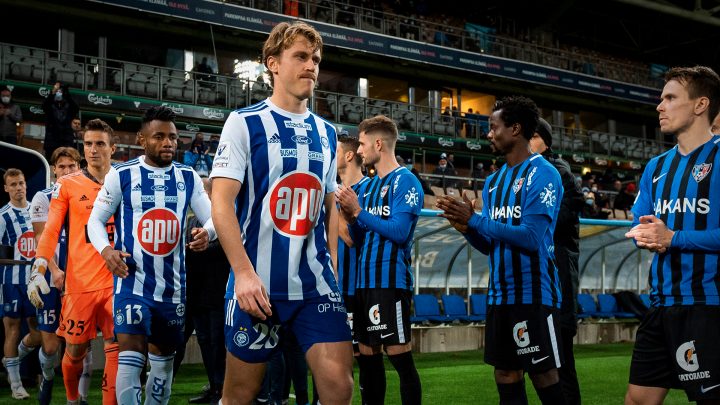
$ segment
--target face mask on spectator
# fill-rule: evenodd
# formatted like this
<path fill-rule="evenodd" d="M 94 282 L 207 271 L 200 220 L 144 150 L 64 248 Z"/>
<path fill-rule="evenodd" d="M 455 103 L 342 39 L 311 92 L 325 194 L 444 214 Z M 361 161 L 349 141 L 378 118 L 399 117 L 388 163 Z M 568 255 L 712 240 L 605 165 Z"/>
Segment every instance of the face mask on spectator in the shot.
<path fill-rule="evenodd" d="M 445 169 L 446 167 L 446 165 L 440 165 L 438 166 L 442 169 Z"/>
<path fill-rule="evenodd" d="M 57 91 L 54 97 L 55 101 L 61 101 L 63 97 L 63 93 L 61 91 Z"/>
<path fill-rule="evenodd" d="M 0 101 L 5 104 L 9 104 L 11 99 L 9 96 L 7 97 L 2 97 L 1 96 Z"/>
<path fill-rule="evenodd" d="M 586 204 L 590 206 L 593 206 L 595 201 L 593 200 L 595 199 L 589 198 L 585 200 Z"/>

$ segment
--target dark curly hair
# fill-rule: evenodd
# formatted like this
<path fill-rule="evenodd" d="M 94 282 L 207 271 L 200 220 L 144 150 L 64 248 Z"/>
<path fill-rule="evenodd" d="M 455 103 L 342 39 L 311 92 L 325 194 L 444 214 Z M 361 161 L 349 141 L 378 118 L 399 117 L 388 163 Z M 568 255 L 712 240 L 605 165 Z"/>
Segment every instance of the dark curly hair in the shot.
<path fill-rule="evenodd" d="M 520 96 L 510 96 L 502 99 L 495 104 L 493 111 L 501 110 L 500 117 L 507 127 L 508 126 L 515 124 L 520 124 L 523 136 L 529 141 L 533 136 L 539 120 L 539 111 L 537 106 L 534 101 L 526 97 Z"/>

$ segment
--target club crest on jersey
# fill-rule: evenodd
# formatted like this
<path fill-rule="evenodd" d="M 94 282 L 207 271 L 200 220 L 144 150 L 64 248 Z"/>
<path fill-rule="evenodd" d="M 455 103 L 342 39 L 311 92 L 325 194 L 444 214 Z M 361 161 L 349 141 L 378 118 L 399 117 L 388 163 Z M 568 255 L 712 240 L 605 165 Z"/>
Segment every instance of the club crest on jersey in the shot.
<path fill-rule="evenodd" d="M 236 332 L 233 338 L 233 342 L 239 347 L 243 347 L 247 345 L 249 341 L 249 337 L 247 333 L 243 330 L 239 330 L 241 331 Z"/>
<path fill-rule="evenodd" d="M 540 202 L 546 205 L 546 207 L 553 207 L 556 201 L 556 191 L 552 183 L 549 183 L 540 194 Z"/>
<path fill-rule="evenodd" d="M 381 198 L 384 198 L 387 193 L 388 189 L 389 189 L 389 185 L 386 185 L 381 188 L 381 195 L 380 193 Z"/>
<path fill-rule="evenodd" d="M 269 206 L 267 207 L 276 230 L 283 235 L 289 237 L 304 237 L 310 234 L 314 228 L 320 214 L 324 196 L 322 184 L 316 174 L 305 172 L 290 172 L 278 179 L 270 188 Z"/>
<path fill-rule="evenodd" d="M 17 250 L 23 258 L 27 259 L 31 259 L 35 257 L 35 244 L 34 231 L 28 230 L 21 235 L 17 240 Z"/>
<path fill-rule="evenodd" d="M 180 222 L 174 212 L 166 208 L 154 208 L 144 213 L 138 223 L 137 230 L 137 234 L 142 250 L 152 255 L 164 257 L 174 252 L 180 241 L 181 237 Z"/>
<path fill-rule="evenodd" d="M 702 181 L 710 172 L 712 168 L 712 163 L 703 163 L 694 166 L 692 170 L 692 175 L 696 182 Z"/>
<path fill-rule="evenodd" d="M 186 187 L 185 183 L 183 182 L 177 182 L 177 189 L 180 191 L 185 191 Z"/>
<path fill-rule="evenodd" d="M 184 316 L 185 312 L 185 305 L 181 303 L 176 307 L 176 315 L 181 317 Z"/>
<path fill-rule="evenodd" d="M 327 137 L 323 136 L 321 136 L 320 139 L 321 144 L 324 148 L 328 148 L 329 146 L 329 142 Z"/>
<path fill-rule="evenodd" d="M 514 193 L 517 194 L 518 192 L 521 188 L 524 182 L 525 178 L 519 178 L 514 181 L 512 188 Z"/>

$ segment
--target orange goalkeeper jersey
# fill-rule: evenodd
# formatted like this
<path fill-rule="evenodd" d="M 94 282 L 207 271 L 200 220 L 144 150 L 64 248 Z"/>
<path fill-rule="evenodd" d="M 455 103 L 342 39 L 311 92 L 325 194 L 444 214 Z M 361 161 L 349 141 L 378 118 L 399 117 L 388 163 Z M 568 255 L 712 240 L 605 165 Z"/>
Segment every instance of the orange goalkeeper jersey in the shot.
<path fill-rule="evenodd" d="M 65 273 L 65 293 L 76 293 L 89 292 L 113 287 L 113 277 L 101 255 L 95 250 L 88 237 L 87 226 L 94 202 L 101 187 L 85 169 L 62 177 L 57 182 L 53 188 L 47 223 L 40 239 L 36 253 L 37 257 L 52 258 L 55 250 L 62 227 L 67 227 L 68 255 Z M 114 238 L 114 221 L 112 217 L 107 224 L 111 244 Z"/>

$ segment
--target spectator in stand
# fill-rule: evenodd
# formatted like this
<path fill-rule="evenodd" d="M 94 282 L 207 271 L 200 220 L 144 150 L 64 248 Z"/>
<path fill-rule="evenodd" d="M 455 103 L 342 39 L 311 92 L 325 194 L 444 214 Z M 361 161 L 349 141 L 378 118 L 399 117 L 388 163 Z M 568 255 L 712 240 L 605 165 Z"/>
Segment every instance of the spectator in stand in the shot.
<path fill-rule="evenodd" d="M 581 212 L 581 217 L 585 218 L 600 219 L 608 219 L 609 213 L 604 211 L 596 202 L 596 197 L 595 193 L 587 189 L 588 188 L 583 188 L 583 192 L 585 200 L 585 204 Z"/>
<path fill-rule="evenodd" d="M 194 67 L 193 71 L 195 74 L 195 80 L 199 80 L 202 81 L 207 82 L 212 80 L 212 76 L 214 72 L 212 68 L 208 63 L 207 57 L 203 57 L 201 62 Z"/>
<path fill-rule="evenodd" d="M 446 155 L 447 163 L 450 168 L 455 169 L 454 160 L 454 154 L 450 153 Z"/>
<path fill-rule="evenodd" d="M 212 167 L 212 158 L 208 155 L 209 149 L 205 143 L 203 133 L 198 132 L 189 147 L 188 151 L 185 152 L 184 163 L 194 168 L 202 176 L 207 176 L 210 167 Z"/>
<path fill-rule="evenodd" d="M 487 174 L 484 168 L 484 164 L 482 162 L 478 162 L 470 175 L 473 177 L 473 190 L 476 191 L 480 188 L 481 189 L 483 183 L 479 180 L 485 180 Z"/>
<path fill-rule="evenodd" d="M 19 137 L 17 131 L 17 127 L 22 120 L 22 115 L 20 107 L 13 103 L 12 100 L 11 92 L 8 88 L 4 87 L 0 91 L 0 141 L 18 145 Z"/>
<path fill-rule="evenodd" d="M 49 161 L 52 155 L 53 151 L 59 147 L 74 147 L 74 142 L 75 134 L 72 126 L 72 122 L 79 112 L 79 108 L 71 96 L 68 86 L 57 81 L 45 99 L 42 106 L 46 117 L 46 123 L 44 148 L 46 159 Z"/>
<path fill-rule="evenodd" d="M 420 183 L 422 188 L 425 195 L 429 195 L 433 196 L 435 195 L 431 188 L 426 180 L 422 179 L 419 172 L 415 167 L 411 159 L 408 159 L 407 163 L 408 163 L 406 167 L 410 170 L 413 175 L 417 178 Z"/>
<path fill-rule="evenodd" d="M 451 179 L 445 177 L 447 176 L 457 176 L 457 173 L 453 167 L 448 164 L 447 155 L 444 153 L 442 153 L 439 160 L 438 164 L 434 170 L 432 175 L 435 175 L 434 182 L 435 185 L 440 187 L 447 188 L 445 187 L 455 188 L 457 184 L 457 179 Z"/>
<path fill-rule="evenodd" d="M 454 125 L 454 133 L 456 137 L 460 135 L 461 125 L 461 123 L 459 119 L 460 118 L 460 114 L 458 109 L 457 106 L 453 106 L 451 110 L 452 122 L 453 127 Z"/>
<path fill-rule="evenodd" d="M 475 138 L 477 135 L 477 122 L 478 118 L 476 114 L 474 114 L 473 109 L 470 107 L 465 115 L 465 138 Z"/>
<path fill-rule="evenodd" d="M 616 196 L 613 202 L 613 208 L 618 210 L 627 211 L 631 209 L 635 199 L 634 193 L 636 189 L 635 183 L 630 183 L 622 188 Z M 619 180 L 615 182 L 619 184 Z"/>

